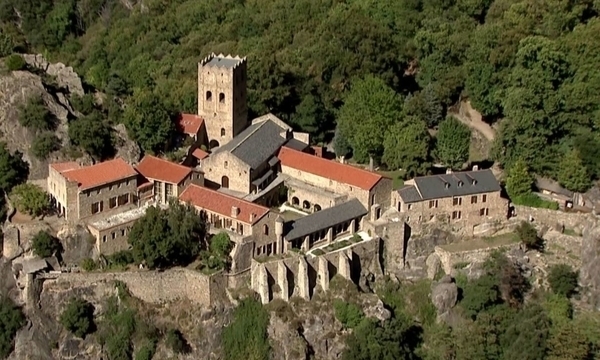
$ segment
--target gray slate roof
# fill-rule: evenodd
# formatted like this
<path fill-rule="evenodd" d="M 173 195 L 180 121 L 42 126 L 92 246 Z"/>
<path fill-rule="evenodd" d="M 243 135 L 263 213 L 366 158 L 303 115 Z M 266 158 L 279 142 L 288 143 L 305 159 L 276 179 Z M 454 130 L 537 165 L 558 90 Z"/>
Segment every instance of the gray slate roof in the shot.
<path fill-rule="evenodd" d="M 448 197 L 473 195 L 483 193 L 500 191 L 501 187 L 491 170 L 474 171 L 459 172 L 448 174 L 419 177 L 414 179 L 416 188 L 409 186 L 400 189 L 399 193 L 402 199 L 407 203 Z M 420 197 L 414 196 L 417 188 L 420 193 Z"/>
<path fill-rule="evenodd" d="M 284 225 L 284 238 L 288 241 L 300 238 L 359 217 L 366 215 L 367 211 L 358 199 L 351 199 L 351 200 L 336 206 L 319 211 L 296 220 L 289 222 Z"/>
<path fill-rule="evenodd" d="M 209 62 L 204 65 L 207 66 L 213 66 L 227 68 L 232 68 L 236 65 L 243 61 L 240 59 L 227 58 L 215 56 Z"/>
<path fill-rule="evenodd" d="M 269 160 L 287 140 L 280 135 L 284 130 L 272 121 L 269 120 L 251 125 L 226 144 L 218 148 L 215 153 L 224 151 L 228 151 L 253 169 L 257 168 L 262 164 Z"/>
<path fill-rule="evenodd" d="M 285 146 L 295 150 L 302 151 L 304 151 L 309 145 L 299 140 L 292 138 L 285 144 Z"/>

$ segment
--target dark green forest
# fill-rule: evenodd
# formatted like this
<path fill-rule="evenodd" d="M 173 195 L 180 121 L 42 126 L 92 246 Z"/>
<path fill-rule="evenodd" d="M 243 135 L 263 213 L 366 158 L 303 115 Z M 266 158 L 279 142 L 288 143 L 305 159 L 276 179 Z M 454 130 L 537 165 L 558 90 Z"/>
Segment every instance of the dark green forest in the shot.
<path fill-rule="evenodd" d="M 1 0 L 0 56 L 16 52 L 37 52 L 74 67 L 88 85 L 111 96 L 102 113 L 108 124 L 123 122 L 146 151 L 163 152 L 174 129 L 167 118 L 179 112 L 196 112 L 197 62 L 212 52 L 248 56 L 249 104 L 251 117 L 271 112 L 301 130 L 310 132 L 315 142 L 329 141 L 335 132 L 338 155 L 353 153 L 356 160 L 365 163 L 370 157 L 390 170 L 405 169 L 409 175 L 426 173 L 434 161 L 459 169 L 467 158 L 463 146 L 444 147 L 443 143 L 464 144 L 464 129 L 451 125 L 440 127 L 451 133 L 432 139 L 428 130 L 445 122 L 448 107 L 465 98 L 491 123 L 499 122 L 500 131 L 492 148 L 492 159 L 508 170 L 519 160 L 524 161 L 529 172 L 553 178 L 571 190 L 586 190 L 600 174 L 599 108 L 600 104 L 600 21 L 597 16 L 600 3 L 588 0 L 403 0 L 394 1 L 352 0 L 245 1 L 237 0 L 151 0 L 138 4 L 133 0 Z M 89 148 L 104 148 L 101 143 Z"/>

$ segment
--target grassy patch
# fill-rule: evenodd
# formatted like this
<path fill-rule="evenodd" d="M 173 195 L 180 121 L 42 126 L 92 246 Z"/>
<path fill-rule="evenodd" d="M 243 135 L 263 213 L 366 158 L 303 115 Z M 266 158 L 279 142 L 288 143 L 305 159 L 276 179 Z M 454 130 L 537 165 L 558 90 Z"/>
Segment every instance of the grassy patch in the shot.
<path fill-rule="evenodd" d="M 317 249 L 312 252 L 315 256 L 320 256 L 326 254 L 324 253 L 326 252 L 321 249 Z"/>
<path fill-rule="evenodd" d="M 583 236 L 577 232 L 573 229 L 569 228 L 565 228 L 563 233 L 566 235 L 580 237 Z"/>
<path fill-rule="evenodd" d="M 403 170 L 396 170 L 394 171 L 378 171 L 379 174 L 390 178 L 393 180 L 393 189 L 396 190 L 404 186 L 404 181 L 405 171 Z"/>
<path fill-rule="evenodd" d="M 323 250 L 328 253 L 328 252 L 332 252 L 343 248 L 348 246 L 352 244 L 349 240 L 344 240 L 342 241 L 336 242 L 324 248 Z"/>
<path fill-rule="evenodd" d="M 469 262 L 459 262 L 455 264 L 454 263 L 453 268 L 458 270 L 463 269 L 469 265 Z"/>
<path fill-rule="evenodd" d="M 519 240 L 516 234 L 511 232 L 491 237 L 487 237 L 464 241 L 457 243 L 450 244 L 446 245 L 441 245 L 440 247 L 445 250 L 451 252 L 473 251 L 476 250 L 513 244 L 518 242 Z"/>
<path fill-rule="evenodd" d="M 519 205 L 537 208 L 542 208 L 554 210 L 558 210 L 559 206 L 558 202 L 545 200 L 535 194 L 531 193 L 523 196 L 514 197 L 512 200 L 514 204 Z"/>

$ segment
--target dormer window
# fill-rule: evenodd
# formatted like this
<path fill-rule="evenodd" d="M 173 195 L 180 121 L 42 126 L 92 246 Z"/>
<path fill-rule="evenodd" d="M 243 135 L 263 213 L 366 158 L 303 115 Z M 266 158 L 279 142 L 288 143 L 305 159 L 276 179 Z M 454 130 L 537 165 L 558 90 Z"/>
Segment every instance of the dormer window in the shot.
<path fill-rule="evenodd" d="M 474 178 L 472 181 L 472 185 L 476 185 L 477 183 L 477 182 Z"/>
<path fill-rule="evenodd" d="M 461 181 L 458 182 L 458 187 L 462 187 L 463 186 L 463 182 Z"/>
<path fill-rule="evenodd" d="M 445 183 L 445 188 L 448 189 L 449 189 L 450 185 L 449 183 Z"/>

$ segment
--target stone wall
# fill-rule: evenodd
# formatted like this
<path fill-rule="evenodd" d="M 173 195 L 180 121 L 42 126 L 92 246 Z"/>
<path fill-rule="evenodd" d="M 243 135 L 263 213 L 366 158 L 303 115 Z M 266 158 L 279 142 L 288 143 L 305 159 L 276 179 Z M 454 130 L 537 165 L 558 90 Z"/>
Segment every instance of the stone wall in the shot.
<path fill-rule="evenodd" d="M 485 261 L 492 251 L 499 249 L 512 249 L 517 248 L 521 245 L 518 243 L 512 244 L 467 251 L 453 252 L 445 250 L 438 246 L 435 247 L 435 255 L 439 258 L 441 267 L 446 274 L 453 274 L 454 270 L 454 265 L 461 263 L 481 263 Z"/>
<path fill-rule="evenodd" d="M 63 273 L 55 280 L 48 280 L 44 283 L 44 287 L 84 287 L 104 282 L 121 281 L 126 284 L 132 295 L 148 303 L 158 304 L 183 299 L 188 299 L 196 304 L 207 307 L 215 305 L 215 301 L 220 301 L 226 297 L 225 290 L 227 286 L 227 280 L 220 274 L 208 276 L 196 271 L 182 268 L 177 268 L 164 271 L 140 271 L 105 273 Z"/>
<path fill-rule="evenodd" d="M 556 210 L 544 209 L 515 205 L 516 218 L 526 221 L 529 221 L 529 216 L 533 217 L 534 223 L 540 224 L 559 229 L 563 225 L 567 228 L 576 230 L 580 233 L 582 233 L 586 226 L 598 220 L 598 217 L 592 214 L 577 213 L 573 213 Z"/>
<path fill-rule="evenodd" d="M 115 208 L 118 207 L 118 197 L 124 195 L 128 195 L 127 203 L 120 206 L 126 206 L 131 204 L 137 192 L 137 184 L 136 176 L 125 179 L 91 189 L 80 191 L 78 196 L 79 210 L 79 220 L 92 215 L 92 204 L 99 203 L 100 212 L 107 212 L 111 210 L 111 198 L 114 199 Z"/>
<path fill-rule="evenodd" d="M 204 178 L 209 181 L 220 186 L 223 186 L 223 178 L 226 177 L 227 179 L 229 189 L 247 194 L 250 192 L 250 171 L 250 167 L 233 155 L 228 151 L 223 151 L 214 154 L 202 160 L 201 168 L 205 171 Z"/>

